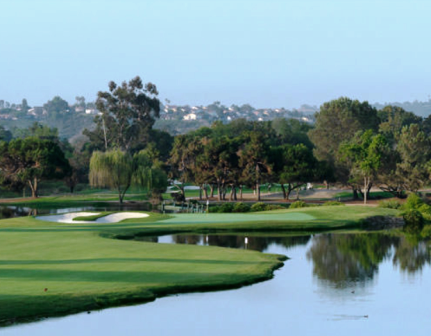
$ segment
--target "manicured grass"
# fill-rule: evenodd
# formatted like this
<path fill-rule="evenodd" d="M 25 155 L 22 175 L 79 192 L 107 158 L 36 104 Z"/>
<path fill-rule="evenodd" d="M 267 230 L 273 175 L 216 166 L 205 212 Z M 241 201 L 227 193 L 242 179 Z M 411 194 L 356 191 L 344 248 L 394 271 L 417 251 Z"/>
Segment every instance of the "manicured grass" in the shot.
<path fill-rule="evenodd" d="M 148 301 L 167 294 L 237 287 L 270 278 L 274 269 L 281 266 L 283 257 L 246 250 L 237 250 L 206 246 L 160 244 L 107 238 L 112 237 L 131 239 L 139 236 L 180 232 L 248 232 L 283 230 L 328 230 L 357 227 L 360 220 L 368 216 L 397 214 L 397 210 L 365 207 L 336 207 L 321 207 L 243 214 L 177 214 L 173 215 L 151 214 L 148 218 L 129 219 L 120 223 L 88 224 L 64 224 L 42 221 L 29 217 L 0 220 L 0 324 L 7 324 L 101 308 Z"/>
<path fill-rule="evenodd" d="M 140 228 L 130 226 L 119 229 L 111 230 L 107 227 L 102 231 L 103 235 L 125 239 L 132 239 L 137 236 L 177 233 L 205 233 L 236 232 L 303 231 L 310 232 L 339 230 L 344 229 L 360 229 L 364 218 L 375 216 L 394 216 L 398 214 L 397 210 L 383 208 L 356 206 L 341 207 L 337 206 L 327 206 L 323 207 L 317 207 L 294 209 L 287 209 L 253 213 L 237 213 L 221 214 L 217 213 L 203 214 L 172 214 L 171 218 L 146 225 L 144 231 Z M 130 225 L 139 223 L 140 219 L 128 219 L 122 223 Z"/>
<path fill-rule="evenodd" d="M 270 278 L 273 270 L 281 265 L 281 257 L 249 251 L 196 246 L 170 245 L 108 239 L 102 238 L 98 233 L 104 229 L 114 230 L 127 227 L 142 228 L 168 216 L 153 215 L 148 218 L 141 219 L 139 223 L 111 224 L 63 224 L 44 222 L 31 217 L 0 220 L 0 324 L 7 324 L 35 319 L 43 317 L 69 314 L 75 312 L 133 303 L 149 301 L 166 294 L 237 287 Z"/>

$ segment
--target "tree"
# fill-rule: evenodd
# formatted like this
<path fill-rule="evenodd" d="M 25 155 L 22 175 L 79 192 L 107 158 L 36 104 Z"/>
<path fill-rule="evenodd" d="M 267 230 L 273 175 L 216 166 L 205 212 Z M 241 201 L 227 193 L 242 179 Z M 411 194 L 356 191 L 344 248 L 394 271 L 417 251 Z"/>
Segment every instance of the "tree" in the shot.
<path fill-rule="evenodd" d="M 105 152 L 94 151 L 90 161 L 90 166 L 89 181 L 91 186 L 102 187 L 109 187 L 115 189 L 118 193 L 120 205 L 123 203 L 124 196 L 131 184 L 133 175 L 135 171 L 135 166 L 132 158 L 129 153 L 116 149 Z"/>
<path fill-rule="evenodd" d="M 7 142 L 11 140 L 12 138 L 12 134 L 9 130 L 5 129 L 1 124 L 0 126 L 0 141 L 5 141 Z"/>
<path fill-rule="evenodd" d="M 370 129 L 377 132 L 379 121 L 376 109 L 371 106 L 368 102 L 361 102 L 344 97 L 323 104 L 320 108 L 320 112 L 316 113 L 316 119 L 315 128 L 310 131 L 309 136 L 315 146 L 315 152 L 317 159 L 332 162 L 336 160 L 339 145 L 344 141 L 348 140 L 353 137 L 356 132 Z"/>
<path fill-rule="evenodd" d="M 43 106 L 50 116 L 57 117 L 60 113 L 69 111 L 69 106 L 67 101 L 58 96 L 56 96 L 51 100 L 50 100 L 46 103 Z"/>
<path fill-rule="evenodd" d="M 312 126 L 299 121 L 295 119 L 277 118 L 271 121 L 271 126 L 275 131 L 281 143 L 294 145 L 303 143 L 306 146 L 311 149 L 314 147 L 307 134 L 312 128 Z"/>
<path fill-rule="evenodd" d="M 76 102 L 75 105 L 85 109 L 86 108 L 86 104 L 85 97 L 83 96 L 76 96 L 75 98 Z"/>
<path fill-rule="evenodd" d="M 243 170 L 243 177 L 253 180 L 256 190 L 257 200 L 261 201 L 260 188 L 260 184 L 264 176 L 271 173 L 271 167 L 268 161 L 269 146 L 266 142 L 264 133 L 259 130 L 251 131 L 246 137 L 245 136 L 243 149 L 239 150 L 239 165 Z"/>
<path fill-rule="evenodd" d="M 157 159 L 158 154 L 151 150 L 153 148 L 148 148 L 150 149 L 140 151 L 140 152 L 135 154 L 133 158 L 136 169 L 133 176 L 133 180 L 135 183 L 145 187 L 147 187 L 150 197 L 156 198 L 160 198 L 162 193 L 165 192 L 168 185 L 168 179 L 167 175 L 162 166 L 162 162 Z"/>
<path fill-rule="evenodd" d="M 16 139 L 12 140 L 8 143 L 4 142 L 0 142 L 0 169 L 3 183 L 12 184 L 17 183 L 28 184 L 32 192 L 32 197 L 38 197 L 38 186 L 40 181 L 44 179 L 60 179 L 70 174 L 70 166 L 62 151 L 57 143 L 53 141 L 40 139 L 34 137 L 30 137 L 25 139 Z"/>
<path fill-rule="evenodd" d="M 150 131 L 155 121 L 159 116 L 160 108 L 160 102 L 157 98 L 158 92 L 156 87 L 153 83 L 148 83 L 144 86 L 139 75 L 128 82 L 124 82 L 118 86 L 113 80 L 109 84 L 109 91 L 99 91 L 96 103 L 97 109 L 103 114 L 95 117 L 96 128 L 92 131 L 84 130 L 84 134 L 88 136 L 94 148 L 105 151 L 111 148 L 119 148 L 126 151 L 133 152 L 137 150 L 136 148 L 149 142 Z"/>
<path fill-rule="evenodd" d="M 343 159 L 351 162 L 350 179 L 356 180 L 360 175 L 363 179 L 364 193 L 363 191 L 364 199 L 364 204 L 366 204 L 368 193 L 382 163 L 382 159 L 388 148 L 386 139 L 382 134 L 374 135 L 371 129 L 365 132 L 359 132 L 352 141 L 344 142 L 340 147 L 340 152 Z"/>
<path fill-rule="evenodd" d="M 315 128 L 311 130 L 308 134 L 315 147 L 314 152 L 317 159 L 321 161 L 326 161 L 332 166 L 336 176 L 336 180 L 351 186 L 356 197 L 357 195 L 356 184 L 350 184 L 350 177 L 349 175 L 350 167 L 346 166 L 346 162 L 339 157 L 339 147 L 342 142 L 350 140 L 358 131 L 364 131 L 370 129 L 377 132 L 379 121 L 376 109 L 371 106 L 368 102 L 361 102 L 344 97 L 325 103 L 320 108 L 320 112 L 315 114 L 316 119 Z"/>
<path fill-rule="evenodd" d="M 404 126 L 412 124 L 422 124 L 422 118 L 414 114 L 415 113 L 405 111 L 403 108 L 397 106 L 387 105 L 382 110 L 378 111 L 378 115 L 381 122 L 379 126 L 379 131 L 383 133 L 387 138 L 394 138 L 398 136 Z"/>
<path fill-rule="evenodd" d="M 28 104 L 26 99 L 24 98 L 22 101 L 21 107 L 21 111 L 26 114 L 27 114 L 27 113 L 30 108 Z"/>
<path fill-rule="evenodd" d="M 281 146 L 277 147 L 272 150 L 272 159 L 274 167 L 274 173 L 278 176 L 277 180 L 281 185 L 283 192 L 284 199 L 289 199 L 289 196 L 292 191 L 313 180 L 316 167 L 317 167 L 317 161 L 314 157 L 312 151 L 303 144 L 294 145 L 286 144 Z M 287 183 L 287 190 L 286 192 L 285 185 Z"/>
<path fill-rule="evenodd" d="M 413 123 L 412 125 L 403 127 L 397 146 L 397 150 L 400 156 L 401 160 L 397 165 L 396 172 L 403 184 L 405 190 L 416 192 L 421 187 L 429 180 L 429 163 L 431 156 L 431 140 L 420 129 L 419 125 Z"/>

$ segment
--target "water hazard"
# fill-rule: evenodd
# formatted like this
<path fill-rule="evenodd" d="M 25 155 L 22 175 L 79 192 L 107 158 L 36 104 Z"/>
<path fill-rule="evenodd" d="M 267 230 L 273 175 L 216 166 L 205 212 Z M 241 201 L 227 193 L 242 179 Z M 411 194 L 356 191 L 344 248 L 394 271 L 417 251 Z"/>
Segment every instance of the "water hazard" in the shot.
<path fill-rule="evenodd" d="M 187 294 L 159 299 L 154 302 L 138 306 L 115 308 L 89 314 L 83 314 L 1 329 L 2 335 L 96 335 L 141 335 L 145 334 L 160 335 L 286 335 L 376 335 L 380 334 L 397 335 L 429 335 L 428 327 L 431 280 L 430 242 L 412 237 L 380 234 L 326 234 L 295 236 L 272 235 L 272 236 L 218 235 L 182 235 L 149 238 L 145 240 L 162 243 L 180 243 L 222 246 L 228 248 L 252 249 L 264 252 L 284 254 L 290 257 L 283 268 L 275 272 L 274 279 L 240 289 L 216 292 Z"/>

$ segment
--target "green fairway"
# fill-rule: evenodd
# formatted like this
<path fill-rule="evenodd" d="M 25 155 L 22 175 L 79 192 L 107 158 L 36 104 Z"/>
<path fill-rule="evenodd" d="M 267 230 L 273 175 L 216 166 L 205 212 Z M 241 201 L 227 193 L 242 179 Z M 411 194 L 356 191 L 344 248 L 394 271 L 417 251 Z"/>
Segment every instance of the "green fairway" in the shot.
<path fill-rule="evenodd" d="M 274 269 L 281 265 L 282 256 L 263 254 L 258 252 L 203 246 L 161 244 L 103 238 L 124 235 L 164 233 L 169 232 L 196 232 L 204 230 L 259 230 L 332 229 L 350 227 L 360 219 L 378 214 L 393 215 L 396 211 L 388 209 L 357 207 L 321 207 L 290 210 L 282 210 L 264 213 L 236 214 L 180 214 L 169 216 L 153 214 L 146 218 L 129 219 L 120 223 L 86 224 L 65 224 L 42 221 L 30 217 L 0 220 L 0 324 L 7 324 L 51 316 L 63 315 L 75 312 L 133 303 L 149 301 L 165 294 L 236 287 L 270 278 Z"/>

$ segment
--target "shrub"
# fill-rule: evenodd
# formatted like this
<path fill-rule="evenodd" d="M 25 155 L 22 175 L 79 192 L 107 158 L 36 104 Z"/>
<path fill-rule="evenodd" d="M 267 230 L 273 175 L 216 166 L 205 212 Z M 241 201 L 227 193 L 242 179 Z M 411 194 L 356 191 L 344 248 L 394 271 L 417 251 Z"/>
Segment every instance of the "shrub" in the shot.
<path fill-rule="evenodd" d="M 416 209 L 417 210 L 420 206 L 424 204 L 424 201 L 417 195 L 413 193 L 411 193 L 407 198 L 407 200 L 404 206 L 406 210 Z"/>
<path fill-rule="evenodd" d="M 401 204 L 399 201 L 395 200 L 388 200 L 384 201 L 379 201 L 378 206 L 378 207 L 382 208 L 397 209 L 401 208 Z"/>
<path fill-rule="evenodd" d="M 424 225 L 424 218 L 421 213 L 417 210 L 411 209 L 412 210 L 407 210 L 403 215 L 403 216 L 405 223 L 404 230 L 409 233 L 417 233 L 419 232 L 423 229 Z"/>
<path fill-rule="evenodd" d="M 254 204 L 251 207 L 251 211 L 255 212 L 260 211 L 265 211 L 266 209 L 266 204 L 262 202 L 258 202 Z"/>
<path fill-rule="evenodd" d="M 297 202 L 293 202 L 290 206 L 290 209 L 299 208 L 303 208 L 309 206 L 303 201 L 295 201 Z"/>
<path fill-rule="evenodd" d="M 418 209 L 426 220 L 431 220 L 431 206 L 426 204 L 422 204 Z"/>
<path fill-rule="evenodd" d="M 220 207 L 220 212 L 225 213 L 231 213 L 233 209 L 234 205 L 231 203 L 223 203 Z"/>
<path fill-rule="evenodd" d="M 421 234 L 422 238 L 429 239 L 431 238 L 431 225 L 425 225 L 421 232 Z"/>
<path fill-rule="evenodd" d="M 321 205 L 324 206 L 344 206 L 345 204 L 346 203 L 335 201 L 328 201 L 326 202 L 325 202 Z"/>
<path fill-rule="evenodd" d="M 240 213 L 249 212 L 250 210 L 250 206 L 247 204 L 240 202 L 239 202 L 234 205 L 232 212 Z"/>
<path fill-rule="evenodd" d="M 220 207 L 218 206 L 212 206 L 210 207 L 209 208 L 209 212 L 212 213 L 217 213 L 221 212 L 220 209 Z"/>
<path fill-rule="evenodd" d="M 266 211 L 275 210 L 284 209 L 286 208 L 280 205 L 272 204 L 268 204 L 265 208 Z"/>

